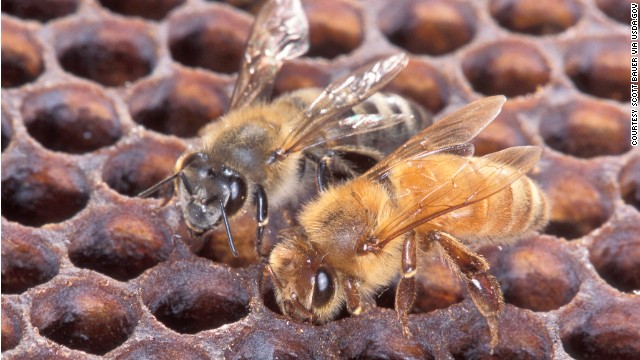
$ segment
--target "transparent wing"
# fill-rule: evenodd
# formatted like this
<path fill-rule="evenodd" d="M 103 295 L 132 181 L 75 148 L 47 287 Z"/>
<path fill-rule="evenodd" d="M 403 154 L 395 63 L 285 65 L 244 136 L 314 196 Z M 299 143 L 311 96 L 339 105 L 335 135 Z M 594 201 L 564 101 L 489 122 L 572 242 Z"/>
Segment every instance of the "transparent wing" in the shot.
<path fill-rule="evenodd" d="M 371 179 L 380 177 L 396 164 L 400 163 L 419 155 L 442 148 L 465 143 L 471 140 L 491 122 L 499 114 L 506 99 L 504 96 L 493 96 L 477 100 L 446 116 L 442 119 L 414 136 L 370 170 L 366 175 Z"/>
<path fill-rule="evenodd" d="M 368 98 L 389 82 L 406 66 L 408 59 L 405 54 L 398 54 L 364 66 L 347 76 L 330 84 L 312 104 L 306 110 L 300 123 L 288 136 L 278 151 L 283 154 L 302 150 L 329 140 L 375 130 L 392 125 L 404 119 L 397 117 L 385 117 L 375 116 L 355 117 L 344 119 L 339 116 L 344 112 Z"/>
<path fill-rule="evenodd" d="M 531 169 L 540 157 L 541 149 L 535 145 L 510 148 L 478 158 L 469 158 L 447 154 L 432 155 L 406 166 L 400 166 L 389 174 L 399 190 L 398 198 L 402 208 L 393 218 L 380 225 L 374 235 L 382 245 L 406 232 L 439 216 L 485 199 L 507 187 Z"/>
<path fill-rule="evenodd" d="M 295 58 L 305 53 L 309 47 L 308 38 L 308 25 L 307 20 L 299 0 L 273 0 L 267 2 L 257 16 L 248 39 L 241 67 L 231 100 L 231 108 L 237 108 L 253 102 L 271 91 L 277 72 L 281 67 L 284 61 Z"/>

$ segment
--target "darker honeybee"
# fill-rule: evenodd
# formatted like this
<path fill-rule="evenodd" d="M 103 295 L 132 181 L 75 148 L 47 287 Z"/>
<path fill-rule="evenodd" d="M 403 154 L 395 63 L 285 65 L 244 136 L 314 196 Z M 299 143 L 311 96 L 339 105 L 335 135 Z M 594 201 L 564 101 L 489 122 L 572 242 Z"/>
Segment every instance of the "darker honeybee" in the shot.
<path fill-rule="evenodd" d="M 270 102 L 264 101 L 272 87 L 276 73 L 284 61 L 301 55 L 308 49 L 308 25 L 299 0 L 275 0 L 265 4 L 257 17 L 247 43 L 245 55 L 231 100 L 230 112 L 202 130 L 202 145 L 194 151 L 188 151 L 178 160 L 172 175 L 139 195 L 145 197 L 172 183 L 187 225 L 195 234 L 202 234 L 216 227 L 222 222 L 225 226 L 232 251 L 237 256 L 227 218 L 245 213 L 252 206 L 256 206 L 258 226 L 256 239 L 258 244 L 268 220 L 268 209 L 295 197 L 300 187 L 300 168 L 307 159 L 317 164 L 317 181 L 321 189 L 341 174 L 347 178 L 368 169 L 382 157 L 377 150 L 346 146 L 323 152 L 320 145 L 342 138 L 396 125 L 408 126 L 416 123 L 412 118 L 427 119 L 426 113 L 413 104 L 394 95 L 376 95 L 371 102 L 363 102 L 391 80 L 408 62 L 406 55 L 398 54 L 364 66 L 323 89 L 301 90 L 281 96 Z M 386 99 L 392 104 L 386 110 L 377 104 Z"/>
<path fill-rule="evenodd" d="M 497 281 L 488 271 L 488 263 L 479 255 L 469 250 L 466 245 L 482 243 L 509 244 L 529 232 L 541 229 L 548 219 L 548 211 L 544 195 L 536 184 L 524 175 L 539 159 L 542 150 L 536 146 L 513 147 L 481 157 L 472 157 L 474 146 L 468 142 L 496 117 L 505 101 L 503 96 L 495 96 L 476 101 L 451 114 L 418 134 L 364 174 L 348 182 L 331 187 L 303 208 L 299 215 L 300 226 L 280 231 L 280 241 L 273 249 L 266 270 L 275 285 L 276 299 L 283 313 L 298 320 L 325 323 L 336 316 L 344 304 L 351 314 L 359 314 L 380 290 L 399 278 L 395 301 L 395 306 L 404 333 L 408 334 L 407 316 L 415 298 L 417 258 L 430 251 L 439 251 L 467 284 L 472 299 L 490 326 L 492 349 L 497 343 L 497 318 L 503 307 L 502 293 Z"/>

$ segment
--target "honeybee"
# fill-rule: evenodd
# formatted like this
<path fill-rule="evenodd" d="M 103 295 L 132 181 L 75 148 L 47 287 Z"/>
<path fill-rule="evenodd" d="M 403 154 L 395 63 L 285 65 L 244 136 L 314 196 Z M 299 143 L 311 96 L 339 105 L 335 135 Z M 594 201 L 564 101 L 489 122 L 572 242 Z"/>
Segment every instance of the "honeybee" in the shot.
<path fill-rule="evenodd" d="M 302 55 L 308 49 L 308 25 L 299 0 L 274 0 L 265 4 L 258 15 L 250 34 L 238 78 L 231 99 L 230 112 L 217 121 L 205 127 L 201 133 L 202 146 L 194 150 L 186 152 L 177 160 L 173 174 L 140 194 L 145 198 L 167 185 L 172 185 L 170 198 L 175 190 L 186 223 L 193 233 L 200 235 L 224 223 L 233 255 L 238 256 L 234 245 L 228 218 L 246 213 L 251 206 L 255 206 L 258 225 L 256 237 L 257 249 L 268 220 L 268 209 L 296 197 L 302 183 L 300 175 L 307 159 L 317 164 L 317 183 L 322 190 L 334 179 L 351 177 L 369 168 L 383 156 L 376 150 L 350 146 L 337 147 L 333 149 L 322 146 L 342 138 L 394 126 L 408 126 L 415 123 L 413 116 L 426 119 L 427 115 L 414 104 L 391 95 L 377 95 L 376 99 L 393 99 L 394 106 L 383 111 L 375 102 L 359 105 L 392 79 L 406 66 L 408 60 L 405 54 L 397 54 L 369 64 L 330 84 L 324 89 L 301 90 L 281 96 L 270 102 L 265 100 L 273 85 L 276 74 L 284 61 Z"/>
<path fill-rule="evenodd" d="M 502 95 L 477 100 L 422 131 L 364 174 L 347 182 L 333 186 L 305 206 L 299 214 L 300 226 L 279 232 L 280 241 L 271 252 L 265 275 L 270 277 L 274 286 L 277 303 L 284 314 L 297 320 L 324 323 L 334 319 L 344 304 L 350 313 L 356 315 L 371 305 L 375 295 L 398 278 L 395 306 L 404 334 L 409 335 L 408 314 L 415 299 L 417 258 L 431 251 L 438 251 L 467 285 L 473 301 L 489 324 L 492 350 L 498 341 L 498 317 L 503 307 L 502 292 L 496 279 L 488 272 L 489 266 L 485 259 L 467 248 L 471 244 L 510 244 L 527 233 L 541 229 L 548 219 L 548 211 L 544 195 L 536 184 L 524 175 L 539 159 L 542 150 L 536 146 L 513 147 L 481 157 L 472 157 L 475 148 L 468 142 L 496 117 L 506 100 Z"/>

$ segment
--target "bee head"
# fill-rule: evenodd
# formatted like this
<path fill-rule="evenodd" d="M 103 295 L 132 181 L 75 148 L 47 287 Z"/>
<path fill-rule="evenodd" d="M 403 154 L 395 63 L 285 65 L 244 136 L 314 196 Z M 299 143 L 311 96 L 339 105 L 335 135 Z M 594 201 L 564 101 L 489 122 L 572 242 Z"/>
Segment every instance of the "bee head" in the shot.
<path fill-rule="evenodd" d="M 217 226 L 224 217 L 236 214 L 245 204 L 247 197 L 247 183 L 239 173 L 201 152 L 196 152 L 185 156 L 179 164 L 176 181 L 176 186 L 179 202 L 187 224 L 195 233 L 201 234 Z"/>
<path fill-rule="evenodd" d="M 339 275 L 332 266 L 323 261 L 323 256 L 316 251 L 306 237 L 303 228 L 298 227 L 284 230 L 279 232 L 280 241 L 272 251 L 268 267 L 275 289 L 276 299 L 281 310 L 285 315 L 300 321 L 324 323 L 331 319 L 340 309 L 340 290 L 338 278 Z"/>

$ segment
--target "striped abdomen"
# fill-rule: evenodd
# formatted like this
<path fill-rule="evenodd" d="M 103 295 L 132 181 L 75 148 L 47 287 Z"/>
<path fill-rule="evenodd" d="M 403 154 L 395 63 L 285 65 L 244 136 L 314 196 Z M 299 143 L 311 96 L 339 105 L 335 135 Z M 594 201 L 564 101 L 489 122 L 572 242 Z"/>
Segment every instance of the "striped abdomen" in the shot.
<path fill-rule="evenodd" d="M 352 108 L 349 112 L 344 115 L 345 118 L 355 114 L 374 114 L 387 115 L 400 114 L 413 115 L 413 119 L 408 120 L 386 129 L 372 132 L 344 139 L 340 143 L 369 147 L 377 150 L 384 154 L 388 154 L 404 143 L 412 136 L 433 123 L 432 114 L 421 106 L 412 101 L 395 94 L 387 93 L 376 93 L 366 100 Z M 321 93 L 322 89 L 314 88 L 309 88 L 296 91 L 284 96 L 288 99 L 292 99 L 303 110 Z"/>
<path fill-rule="evenodd" d="M 547 222 L 549 214 L 545 198 L 539 187 L 528 177 L 523 176 L 499 192 L 485 199 L 466 207 L 456 210 L 432 220 L 428 226 L 434 228 L 440 228 L 458 238 L 465 243 L 476 243 L 485 241 L 496 244 L 502 244 L 529 232 L 541 229 Z"/>

